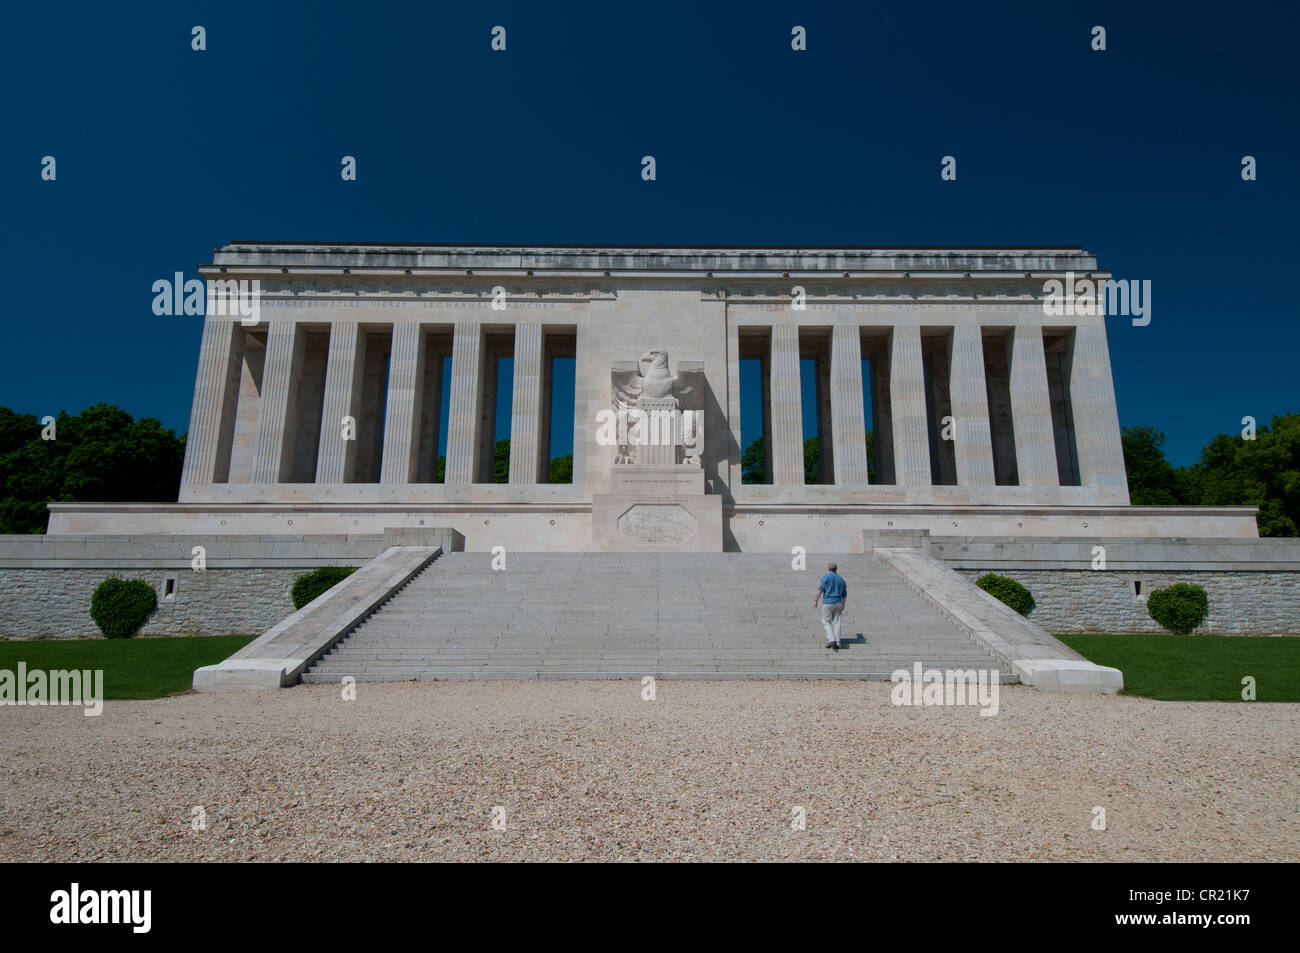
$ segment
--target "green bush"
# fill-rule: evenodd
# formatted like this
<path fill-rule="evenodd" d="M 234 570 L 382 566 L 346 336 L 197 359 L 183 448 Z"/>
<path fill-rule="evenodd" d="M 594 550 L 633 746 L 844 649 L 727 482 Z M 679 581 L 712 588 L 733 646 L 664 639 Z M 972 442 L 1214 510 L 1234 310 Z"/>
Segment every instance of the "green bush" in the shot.
<path fill-rule="evenodd" d="M 136 633 L 157 608 L 157 596 L 153 587 L 140 579 L 127 580 L 116 577 L 110 577 L 102 582 L 93 593 L 90 608 L 91 618 L 106 638 L 126 638 Z"/>
<path fill-rule="evenodd" d="M 1190 634 L 1205 618 L 1208 612 L 1208 598 L 1205 590 L 1199 585 L 1179 583 L 1166 588 L 1152 591 L 1147 599 L 1147 605 L 1149 616 L 1167 630 L 1182 635 Z"/>
<path fill-rule="evenodd" d="M 291 596 L 295 609 L 300 609 L 337 584 L 356 570 L 351 567 L 326 566 L 298 577 L 291 590 Z"/>
<path fill-rule="evenodd" d="M 976 581 L 976 585 L 1023 616 L 1028 616 L 1033 610 L 1036 604 L 1029 589 L 1012 578 L 987 572 Z"/>

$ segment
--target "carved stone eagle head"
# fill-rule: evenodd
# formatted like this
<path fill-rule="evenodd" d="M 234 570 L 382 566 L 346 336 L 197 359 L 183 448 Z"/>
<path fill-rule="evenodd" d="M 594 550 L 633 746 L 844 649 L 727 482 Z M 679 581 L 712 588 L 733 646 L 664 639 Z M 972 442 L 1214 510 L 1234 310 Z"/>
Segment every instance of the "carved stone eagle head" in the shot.
<path fill-rule="evenodd" d="M 642 369 L 641 396 L 649 398 L 662 398 L 672 396 L 676 381 L 669 371 L 667 351 L 655 349 L 647 352 L 641 357 L 639 364 Z"/>
<path fill-rule="evenodd" d="M 654 349 L 643 354 L 639 360 L 640 365 L 650 365 L 642 369 L 643 376 L 650 378 L 661 378 L 670 376 L 668 366 L 668 354 L 665 350 Z"/>

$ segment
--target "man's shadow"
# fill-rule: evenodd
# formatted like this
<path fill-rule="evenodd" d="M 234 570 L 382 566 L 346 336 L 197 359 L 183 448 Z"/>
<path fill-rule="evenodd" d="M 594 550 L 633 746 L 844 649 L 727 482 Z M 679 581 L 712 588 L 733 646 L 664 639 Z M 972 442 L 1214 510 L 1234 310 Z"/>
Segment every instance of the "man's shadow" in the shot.
<path fill-rule="evenodd" d="M 865 645 L 867 640 L 864 634 L 860 632 L 851 637 L 841 637 L 840 641 L 842 648 L 846 648 L 848 645 L 855 644 L 860 644 Z"/>

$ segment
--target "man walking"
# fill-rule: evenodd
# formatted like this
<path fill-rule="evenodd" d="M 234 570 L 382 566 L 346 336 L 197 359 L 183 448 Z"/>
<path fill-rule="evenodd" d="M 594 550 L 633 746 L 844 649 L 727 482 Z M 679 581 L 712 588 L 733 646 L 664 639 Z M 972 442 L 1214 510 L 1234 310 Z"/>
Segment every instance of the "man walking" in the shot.
<path fill-rule="evenodd" d="M 826 648 L 838 651 L 841 647 L 840 638 L 842 613 L 847 601 L 847 586 L 845 580 L 836 572 L 837 564 L 832 562 L 827 565 L 829 571 L 822 576 L 813 604 L 815 609 L 820 599 L 822 603 L 821 619 L 826 635 Z"/>

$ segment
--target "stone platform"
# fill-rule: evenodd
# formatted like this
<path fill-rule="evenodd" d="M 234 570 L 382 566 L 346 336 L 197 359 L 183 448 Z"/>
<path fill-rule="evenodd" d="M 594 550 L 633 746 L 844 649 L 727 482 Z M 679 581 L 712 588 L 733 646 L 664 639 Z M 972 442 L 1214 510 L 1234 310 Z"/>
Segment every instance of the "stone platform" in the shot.
<path fill-rule="evenodd" d="M 279 536 L 289 541 L 342 534 L 379 534 L 397 527 L 420 533 L 434 526 L 450 527 L 463 536 L 466 551 L 490 551 L 495 545 L 526 552 L 591 552 L 602 533 L 609 534 L 610 503 L 599 509 L 592 501 L 571 500 L 553 503 L 511 503 L 502 501 L 474 504 L 374 503 L 354 506 L 319 502 L 246 504 L 50 504 L 50 537 L 81 537 L 98 535 Z M 934 538 L 998 537 L 1002 540 L 1105 537 L 1139 540 L 1144 538 L 1250 540 L 1259 542 L 1254 507 L 1149 507 L 957 506 L 878 504 L 761 505 L 728 503 L 720 495 L 708 494 L 700 504 L 716 507 L 722 538 L 710 551 L 745 552 L 789 552 L 793 545 L 820 552 L 862 552 L 862 533 L 925 529 Z M 602 500 L 635 502 L 625 488 L 602 496 Z"/>

